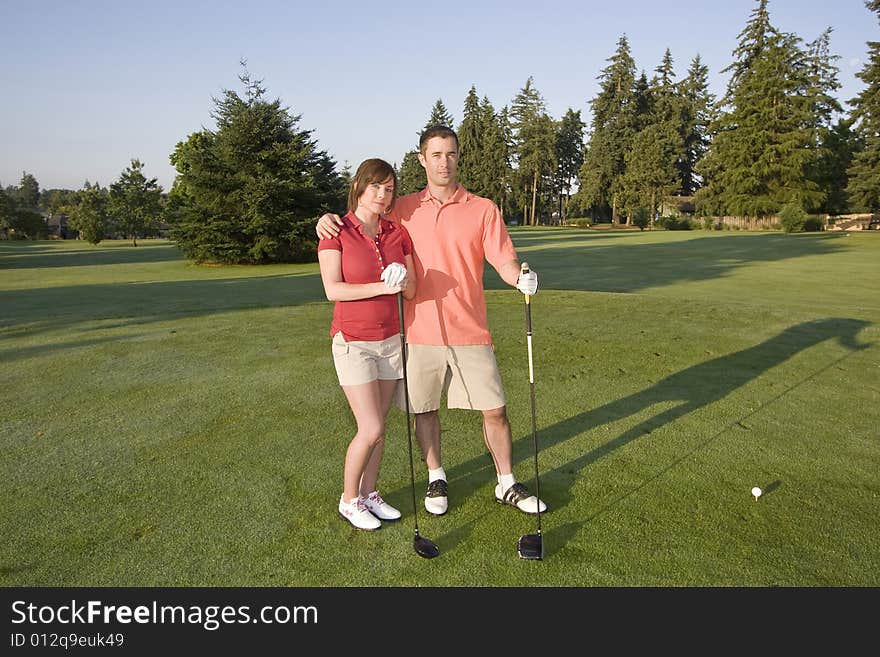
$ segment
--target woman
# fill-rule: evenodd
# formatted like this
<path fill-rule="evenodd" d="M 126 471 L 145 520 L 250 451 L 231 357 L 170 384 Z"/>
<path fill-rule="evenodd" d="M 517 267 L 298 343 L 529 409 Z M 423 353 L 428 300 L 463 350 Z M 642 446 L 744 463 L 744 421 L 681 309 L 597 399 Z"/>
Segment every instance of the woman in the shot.
<path fill-rule="evenodd" d="M 355 527 L 366 530 L 379 529 L 382 520 L 400 519 L 401 513 L 383 500 L 376 487 L 384 446 L 385 422 L 398 382 L 403 376 L 397 298 L 398 291 L 409 300 L 415 295 L 414 271 L 411 240 L 405 228 L 382 217 L 393 206 L 397 184 L 394 169 L 382 159 L 368 159 L 361 163 L 351 182 L 348 199 L 348 212 L 343 218 L 344 225 L 337 237 L 319 240 L 318 255 L 322 280 L 327 298 L 336 302 L 331 326 L 332 352 L 338 378 L 356 420 L 357 430 L 347 449 L 344 467 L 344 488 L 339 504 L 339 513 Z"/>

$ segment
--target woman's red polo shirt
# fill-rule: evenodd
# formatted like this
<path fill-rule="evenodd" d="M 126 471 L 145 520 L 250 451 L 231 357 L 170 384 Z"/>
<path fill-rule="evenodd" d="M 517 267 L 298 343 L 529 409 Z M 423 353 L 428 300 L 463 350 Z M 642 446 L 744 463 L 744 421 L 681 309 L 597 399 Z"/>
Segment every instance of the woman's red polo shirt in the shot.
<path fill-rule="evenodd" d="M 374 240 L 364 234 L 361 223 L 353 213 L 349 212 L 343 218 L 344 224 L 336 238 L 319 239 L 318 250 L 331 249 L 341 251 L 342 277 L 344 282 L 357 284 L 381 282 L 380 276 L 385 267 L 394 262 L 406 264 L 405 256 L 412 253 L 412 242 L 405 228 L 380 217 L 378 234 Z M 396 295 L 382 295 L 354 301 L 336 301 L 330 332 L 331 336 L 341 331 L 346 341 L 380 341 L 399 333 L 399 319 Z"/>

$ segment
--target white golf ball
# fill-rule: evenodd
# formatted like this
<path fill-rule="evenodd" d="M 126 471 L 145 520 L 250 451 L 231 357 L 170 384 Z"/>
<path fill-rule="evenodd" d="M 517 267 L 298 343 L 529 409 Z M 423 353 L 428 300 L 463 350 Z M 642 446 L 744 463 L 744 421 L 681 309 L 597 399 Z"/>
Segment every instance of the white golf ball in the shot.
<path fill-rule="evenodd" d="M 761 496 L 762 492 L 761 488 L 760 488 L 756 486 L 751 489 L 751 493 L 756 499 L 760 496 Z"/>

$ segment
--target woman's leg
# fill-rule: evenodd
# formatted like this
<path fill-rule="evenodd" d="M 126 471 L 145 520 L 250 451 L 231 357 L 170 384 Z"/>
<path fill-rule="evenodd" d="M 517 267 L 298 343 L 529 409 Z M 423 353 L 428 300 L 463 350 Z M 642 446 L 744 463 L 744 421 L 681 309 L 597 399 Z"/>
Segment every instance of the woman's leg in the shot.
<path fill-rule="evenodd" d="M 344 474 L 344 498 L 346 502 L 360 495 L 361 479 L 378 445 L 381 459 L 381 446 L 384 439 L 385 417 L 388 411 L 387 404 L 383 405 L 382 381 L 377 380 L 365 384 L 342 387 L 354 415 L 357 425 L 357 432 L 350 443 L 345 457 Z"/>
<path fill-rule="evenodd" d="M 390 408 L 398 382 L 398 380 L 380 380 L 378 381 L 379 395 L 379 407 L 378 411 L 381 415 L 383 428 L 381 438 L 374 447 L 371 455 L 367 462 L 360 482 L 359 493 L 365 496 L 377 489 L 377 482 L 384 449 L 384 423 Z"/>

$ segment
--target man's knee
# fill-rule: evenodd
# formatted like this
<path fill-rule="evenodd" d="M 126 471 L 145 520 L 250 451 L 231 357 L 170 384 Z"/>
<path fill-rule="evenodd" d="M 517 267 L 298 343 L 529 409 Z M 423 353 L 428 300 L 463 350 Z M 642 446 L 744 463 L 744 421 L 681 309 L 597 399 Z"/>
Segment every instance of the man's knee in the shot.
<path fill-rule="evenodd" d="M 419 413 L 415 413 L 415 420 L 416 424 L 432 424 L 438 421 L 438 411 L 436 410 Z"/>
<path fill-rule="evenodd" d="M 482 412 L 485 423 L 489 425 L 507 424 L 506 407 L 503 406 L 495 409 L 483 410 Z"/>

